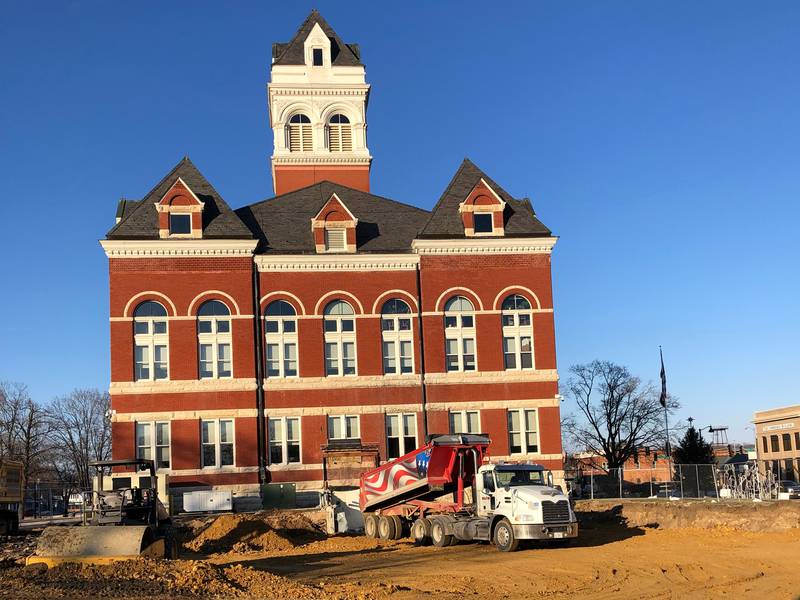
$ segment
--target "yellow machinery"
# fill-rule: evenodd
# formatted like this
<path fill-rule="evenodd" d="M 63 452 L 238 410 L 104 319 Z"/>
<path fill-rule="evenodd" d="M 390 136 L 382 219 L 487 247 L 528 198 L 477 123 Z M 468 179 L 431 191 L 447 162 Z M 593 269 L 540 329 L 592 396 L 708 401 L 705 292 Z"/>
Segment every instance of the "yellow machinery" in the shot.
<path fill-rule="evenodd" d="M 101 461 L 91 464 L 98 468 L 98 475 L 92 495 L 92 514 L 87 524 L 80 526 L 50 526 L 45 529 L 39 539 L 34 554 L 26 559 L 26 564 L 42 563 L 52 566 L 62 563 L 80 563 L 103 564 L 145 556 L 157 558 L 177 558 L 178 549 L 170 518 L 158 496 L 158 487 L 153 460 L 137 459 L 131 460 Z M 102 470 L 107 467 L 133 468 L 137 471 L 149 470 L 149 477 L 138 477 L 139 485 L 108 490 L 104 489 Z"/>
<path fill-rule="evenodd" d="M 0 459 L 0 535 L 15 534 L 18 528 L 19 510 L 23 501 L 22 476 L 23 466 L 21 462 Z"/>

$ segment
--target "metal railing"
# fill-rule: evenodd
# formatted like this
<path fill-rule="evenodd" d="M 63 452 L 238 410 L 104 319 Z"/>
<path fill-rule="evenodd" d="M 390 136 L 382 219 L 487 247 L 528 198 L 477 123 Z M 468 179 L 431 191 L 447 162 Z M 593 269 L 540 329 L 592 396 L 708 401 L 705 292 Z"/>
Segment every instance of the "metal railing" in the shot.
<path fill-rule="evenodd" d="M 754 460 L 746 463 L 720 466 L 713 464 L 676 464 L 651 468 L 579 469 L 565 472 L 572 498 L 577 499 L 748 499 L 777 499 L 778 486 L 771 472 L 761 473 Z"/>

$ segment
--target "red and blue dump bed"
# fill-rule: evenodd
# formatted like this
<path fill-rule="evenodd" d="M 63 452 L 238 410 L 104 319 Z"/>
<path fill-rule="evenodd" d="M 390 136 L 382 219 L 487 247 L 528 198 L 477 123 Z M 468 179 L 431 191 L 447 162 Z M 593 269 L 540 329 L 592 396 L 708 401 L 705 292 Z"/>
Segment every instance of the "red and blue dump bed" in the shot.
<path fill-rule="evenodd" d="M 430 501 L 450 491 L 457 493 L 453 505 L 459 509 L 463 501 L 463 489 L 471 485 L 478 468 L 482 463 L 490 442 L 487 437 L 467 434 L 434 436 L 425 446 L 361 475 L 359 500 L 361 511 L 365 513 L 387 508 L 413 501 Z"/>

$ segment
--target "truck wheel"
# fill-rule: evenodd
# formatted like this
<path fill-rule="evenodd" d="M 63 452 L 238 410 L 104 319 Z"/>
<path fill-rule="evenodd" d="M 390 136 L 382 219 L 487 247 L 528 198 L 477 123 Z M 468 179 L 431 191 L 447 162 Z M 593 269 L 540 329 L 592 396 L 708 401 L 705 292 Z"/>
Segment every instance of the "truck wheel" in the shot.
<path fill-rule="evenodd" d="M 372 538 L 378 538 L 378 517 L 374 514 L 371 513 L 364 516 L 364 531 L 366 536 Z"/>
<path fill-rule="evenodd" d="M 445 525 L 441 520 L 437 519 L 432 521 L 431 528 L 431 538 L 435 546 L 440 547 L 445 547 L 451 545 L 452 543 L 453 536 L 446 533 Z"/>
<path fill-rule="evenodd" d="M 426 546 L 431 544 L 431 523 L 430 519 L 424 518 L 418 518 L 413 524 L 411 530 L 411 534 L 414 539 L 415 545 L 420 546 Z"/>
<path fill-rule="evenodd" d="M 404 521 L 397 515 L 391 515 L 389 518 L 393 521 L 395 526 L 394 533 L 393 537 L 390 539 L 397 540 L 404 538 Z"/>
<path fill-rule="evenodd" d="M 391 517 L 385 516 L 381 516 L 378 521 L 378 532 L 380 540 L 392 540 L 396 534 L 395 521 Z"/>
<path fill-rule="evenodd" d="M 11 535 L 15 535 L 19 533 L 19 520 L 17 515 L 13 515 L 12 517 L 11 524 Z"/>
<path fill-rule="evenodd" d="M 507 519 L 503 519 L 496 525 L 494 533 L 494 542 L 499 551 L 512 552 L 517 550 L 519 546 L 519 540 L 514 536 L 513 528 Z"/>

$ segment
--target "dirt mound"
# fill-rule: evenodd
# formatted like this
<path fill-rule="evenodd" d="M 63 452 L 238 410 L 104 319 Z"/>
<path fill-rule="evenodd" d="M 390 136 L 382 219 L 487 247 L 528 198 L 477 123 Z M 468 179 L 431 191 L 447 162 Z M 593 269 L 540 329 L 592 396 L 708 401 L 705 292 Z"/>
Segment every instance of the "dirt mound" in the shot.
<path fill-rule="evenodd" d="M 194 552 L 205 554 L 233 552 L 237 553 L 286 551 L 326 537 L 319 524 L 308 515 L 300 512 L 280 511 L 282 512 L 262 512 L 251 514 L 229 514 L 186 522 L 182 527 L 182 544 L 185 549 Z"/>
<path fill-rule="evenodd" d="M 378 598 L 384 595 L 381 585 L 358 596 L 352 585 L 335 585 L 331 589 L 298 583 L 283 577 L 242 565 L 222 566 L 202 561 L 160 561 L 140 559 L 101 566 L 83 565 L 63 565 L 47 570 L 41 565 L 0 569 L 0 598 L 16 598 L 23 599 L 44 598 L 106 597 L 113 598 L 175 598 L 200 596 L 210 598 L 285 598 L 337 600 L 348 600 L 352 598 Z"/>
<path fill-rule="evenodd" d="M 30 600 L 42 598 L 155 598 L 159 599 L 199 597 L 206 598 L 261 598 L 339 600 L 377 600 L 392 592 L 394 587 L 381 585 L 356 586 L 352 584 L 307 585 L 261 570 L 239 564 L 224 566 L 203 561 L 138 559 L 106 565 L 62 565 L 47 570 L 44 565 L 18 566 L 0 569 L 0 598 L 13 598 L 21 600 Z"/>
<path fill-rule="evenodd" d="M 730 501 L 722 502 L 700 501 L 639 501 L 595 500 L 576 502 L 576 511 L 582 524 L 589 526 L 595 523 L 606 522 L 619 522 L 630 527 L 656 527 L 668 529 L 691 528 L 711 529 L 716 528 L 725 528 L 739 531 L 762 532 L 774 532 L 800 528 L 800 502 L 785 501 L 777 502 Z"/>
<path fill-rule="evenodd" d="M 33 535 L 0 536 L 0 565 L 5 564 L 9 567 L 15 563 L 23 564 L 25 558 L 34 552 L 36 545 L 37 537 Z"/>

